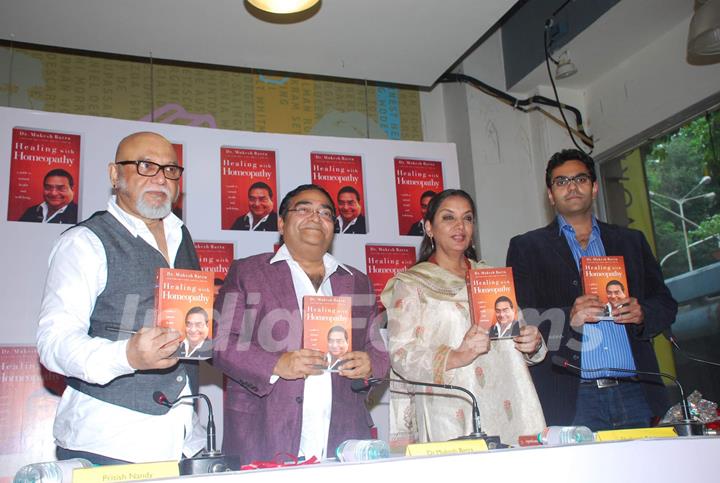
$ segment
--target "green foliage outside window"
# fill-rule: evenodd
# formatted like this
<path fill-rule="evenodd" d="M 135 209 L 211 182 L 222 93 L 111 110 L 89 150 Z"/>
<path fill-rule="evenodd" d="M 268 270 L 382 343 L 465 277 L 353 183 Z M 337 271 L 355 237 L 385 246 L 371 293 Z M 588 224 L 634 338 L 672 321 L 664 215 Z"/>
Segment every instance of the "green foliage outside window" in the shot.
<path fill-rule="evenodd" d="M 652 140 L 641 148 L 644 161 L 653 217 L 657 254 L 662 266 L 665 277 L 669 278 L 690 271 L 686 254 L 681 217 L 667 211 L 680 212 L 679 204 L 668 196 L 683 203 L 692 267 L 696 269 L 717 262 L 720 256 L 720 159 L 720 111 L 702 114 L 671 133 Z M 704 183 L 700 183 L 706 175 L 710 179 Z"/>

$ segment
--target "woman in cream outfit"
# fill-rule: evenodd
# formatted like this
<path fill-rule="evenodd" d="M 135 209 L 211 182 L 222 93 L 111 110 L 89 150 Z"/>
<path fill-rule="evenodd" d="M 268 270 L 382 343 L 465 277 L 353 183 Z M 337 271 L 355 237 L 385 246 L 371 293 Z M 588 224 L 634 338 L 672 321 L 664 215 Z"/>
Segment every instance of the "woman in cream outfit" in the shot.
<path fill-rule="evenodd" d="M 524 326 L 519 336 L 512 339 L 490 340 L 486 331 L 471 323 L 465 277 L 467 269 L 488 267 L 482 262 L 477 262 L 472 240 L 476 215 L 474 203 L 468 194 L 461 190 L 446 190 L 434 197 L 429 205 L 425 223 L 426 233 L 421 246 L 419 263 L 389 281 L 380 297 L 388 312 L 389 348 L 393 370 L 408 379 L 463 386 L 474 393 L 479 402 L 482 428 L 487 435 L 498 435 L 504 444 L 517 445 L 518 435 L 539 433 L 545 425 L 542 409 L 527 366 L 542 361 L 547 351 L 539 331 L 533 326 Z M 390 443 L 395 450 L 414 442 L 445 441 L 469 434 L 472 429 L 472 407 L 469 397 L 460 391 L 396 384 L 391 385 L 390 423 Z"/>

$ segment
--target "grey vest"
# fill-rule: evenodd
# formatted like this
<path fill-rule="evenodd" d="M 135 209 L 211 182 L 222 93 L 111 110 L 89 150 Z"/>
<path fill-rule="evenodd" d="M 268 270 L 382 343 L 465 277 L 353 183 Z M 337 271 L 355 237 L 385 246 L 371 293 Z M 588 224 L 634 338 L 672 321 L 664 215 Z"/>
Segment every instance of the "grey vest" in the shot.
<path fill-rule="evenodd" d="M 85 226 L 98 236 L 104 247 L 107 261 L 107 281 L 105 289 L 97 298 L 90 319 L 89 336 L 114 340 L 129 338 L 129 335 L 108 330 L 108 326 L 120 327 L 131 330 L 154 326 L 154 300 L 157 268 L 168 268 L 168 264 L 163 255 L 139 237 L 134 237 L 112 214 L 102 210 L 76 226 Z M 162 391 L 170 401 L 175 400 L 186 383 L 186 375 L 190 380 L 191 389 L 195 394 L 198 384 L 198 362 L 181 362 L 171 368 L 162 370 L 147 370 L 121 376 L 104 385 L 91 384 L 77 378 L 67 378 L 68 385 L 97 399 L 143 413 L 158 415 L 167 413 L 170 409 L 153 401 L 154 391 Z M 183 237 L 175 259 L 175 268 L 199 269 L 199 264 L 190 234 L 183 225 L 182 230 Z"/>

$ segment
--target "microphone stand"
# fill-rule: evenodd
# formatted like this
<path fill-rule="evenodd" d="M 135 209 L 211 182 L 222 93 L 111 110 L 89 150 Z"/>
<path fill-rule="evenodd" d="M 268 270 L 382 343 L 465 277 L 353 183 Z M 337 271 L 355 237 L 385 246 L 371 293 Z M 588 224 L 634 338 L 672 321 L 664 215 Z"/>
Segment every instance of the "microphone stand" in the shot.
<path fill-rule="evenodd" d="M 174 401 L 170 402 L 162 392 L 156 391 L 153 395 L 153 400 L 159 404 L 171 408 L 182 401 L 187 400 L 203 399 L 206 403 L 208 407 L 207 437 L 205 449 L 197 456 L 189 458 L 184 458 L 179 461 L 179 470 L 181 475 L 189 475 L 215 473 L 230 471 L 240 469 L 240 462 L 238 458 L 224 456 L 216 447 L 216 430 L 214 420 L 212 405 L 208 397 L 204 394 L 190 395 L 182 396 Z"/>
<path fill-rule="evenodd" d="M 720 363 L 703 359 L 693 355 L 687 352 L 680 347 L 675 337 L 669 328 L 665 330 L 664 329 L 663 334 L 667 339 L 681 355 L 690 360 L 704 364 L 713 366 L 720 367 Z"/>
<path fill-rule="evenodd" d="M 492 449 L 506 448 L 508 446 L 501 442 L 499 436 L 488 436 L 481 428 L 481 424 L 479 406 L 476 397 L 472 392 L 465 388 L 460 386 L 444 384 L 430 383 L 410 380 L 401 375 L 394 369 L 391 371 L 396 374 L 399 379 L 385 379 L 391 382 L 395 382 L 408 384 L 412 385 L 434 387 L 453 390 L 459 390 L 465 393 L 471 398 L 473 415 L 472 422 L 472 431 L 470 434 L 453 439 L 456 440 L 485 440 L 489 450 Z"/>
<path fill-rule="evenodd" d="M 555 364 L 566 369 L 570 368 L 580 373 L 584 370 L 588 372 L 596 372 L 607 371 L 657 376 L 663 377 L 669 379 L 675 383 L 679 390 L 681 399 L 681 406 L 683 413 L 683 420 L 677 423 L 671 423 L 679 436 L 687 436 L 704 435 L 704 424 L 699 421 L 691 419 L 687 400 L 682 386 L 676 377 L 666 373 L 624 369 L 620 368 L 607 367 L 591 369 L 583 369 L 558 356 L 553 356 L 551 361 Z"/>

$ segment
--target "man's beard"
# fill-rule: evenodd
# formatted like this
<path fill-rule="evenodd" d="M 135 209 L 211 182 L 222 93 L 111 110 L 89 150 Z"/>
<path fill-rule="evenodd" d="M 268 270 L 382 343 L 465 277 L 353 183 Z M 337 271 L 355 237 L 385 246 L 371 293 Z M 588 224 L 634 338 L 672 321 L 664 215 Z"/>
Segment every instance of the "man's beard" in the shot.
<path fill-rule="evenodd" d="M 138 194 L 135 205 L 135 208 L 139 214 L 148 219 L 160 219 L 164 218 L 170 214 L 174 200 L 171 200 L 171 194 L 169 189 L 164 186 L 157 186 L 152 188 L 148 187 L 144 187 Z M 166 200 L 156 207 L 148 203 L 143 199 L 146 192 L 157 191 L 163 192 L 166 196 Z M 118 179 L 117 189 L 122 192 L 129 195 L 127 185 L 127 181 L 120 175 Z"/>

